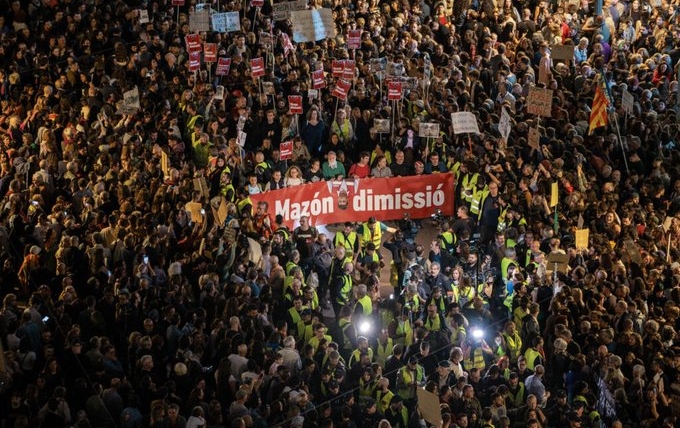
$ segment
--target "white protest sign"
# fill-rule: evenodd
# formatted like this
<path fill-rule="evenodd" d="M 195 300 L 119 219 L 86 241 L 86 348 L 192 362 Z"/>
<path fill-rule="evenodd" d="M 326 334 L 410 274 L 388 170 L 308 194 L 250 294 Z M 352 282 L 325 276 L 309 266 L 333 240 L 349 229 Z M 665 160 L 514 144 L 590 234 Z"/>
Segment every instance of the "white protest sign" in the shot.
<path fill-rule="evenodd" d="M 238 134 L 237 142 L 239 146 L 244 147 L 246 141 L 247 135 L 245 132 L 241 131 L 239 131 Z"/>
<path fill-rule="evenodd" d="M 375 119 L 374 122 L 374 129 L 376 133 L 389 133 L 390 131 L 390 120 L 388 119 Z"/>
<path fill-rule="evenodd" d="M 212 16 L 212 23 L 213 31 L 220 32 L 235 32 L 240 30 L 240 21 L 238 12 L 227 12 L 223 13 L 214 13 Z"/>
<path fill-rule="evenodd" d="M 631 115 L 634 113 L 634 98 L 632 94 L 627 90 L 624 90 L 622 94 L 622 106 L 625 112 Z"/>
<path fill-rule="evenodd" d="M 273 4 L 272 7 L 273 12 L 272 15 L 272 20 L 277 21 L 285 20 L 290 18 L 290 12 L 293 11 L 305 10 L 307 5 L 307 0 L 299 0 L 297 1 L 286 1 L 279 3 Z"/>
<path fill-rule="evenodd" d="M 318 9 L 297 11 L 290 11 L 293 30 L 293 40 L 298 43 L 319 41 L 328 38 L 333 38 L 337 35 L 331 9 L 327 8 Z"/>
<path fill-rule="evenodd" d="M 505 107 L 502 108 L 501 116 L 499 122 L 498 128 L 501 135 L 503 139 L 507 142 L 509 135 L 511 131 L 511 120 L 510 116 Z"/>
<path fill-rule="evenodd" d="M 141 107 L 140 102 L 139 89 L 136 87 L 131 90 L 124 93 L 122 102 L 117 105 L 118 109 L 116 114 L 134 114 Z"/>
<path fill-rule="evenodd" d="M 527 109 L 528 113 L 548 117 L 552 116 L 552 105 L 553 91 L 548 89 L 532 87 L 529 92 L 527 103 Z"/>
<path fill-rule="evenodd" d="M 140 10 L 139 11 L 139 23 L 142 24 L 148 23 L 150 22 L 148 10 L 144 9 Z"/>
<path fill-rule="evenodd" d="M 472 133 L 479 134 L 479 129 L 476 116 L 471 112 L 457 112 L 451 114 L 452 123 L 454 130 L 454 134 Z"/>
<path fill-rule="evenodd" d="M 201 10 L 190 13 L 189 20 L 189 25 L 190 31 L 195 32 L 205 32 L 210 31 L 210 12 L 207 10 Z"/>
<path fill-rule="evenodd" d="M 224 86 L 220 85 L 219 84 L 216 88 L 215 95 L 215 99 L 219 100 L 223 100 L 224 98 L 225 90 Z"/>
<path fill-rule="evenodd" d="M 424 138 L 435 138 L 439 137 L 440 131 L 440 123 L 419 123 L 419 137 Z"/>

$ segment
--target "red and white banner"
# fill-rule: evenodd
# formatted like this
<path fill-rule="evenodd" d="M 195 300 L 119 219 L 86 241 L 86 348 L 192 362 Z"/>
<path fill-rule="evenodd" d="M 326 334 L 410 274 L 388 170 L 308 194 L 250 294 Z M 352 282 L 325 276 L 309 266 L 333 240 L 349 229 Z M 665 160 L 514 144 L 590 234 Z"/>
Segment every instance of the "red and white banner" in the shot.
<path fill-rule="evenodd" d="M 332 95 L 342 100 L 346 100 L 351 87 L 351 82 L 343 79 L 340 79 L 336 84 L 333 91 Z"/>
<path fill-rule="evenodd" d="M 341 77 L 345 79 L 353 80 L 355 76 L 355 61 L 353 60 L 344 60 L 343 68 Z"/>
<path fill-rule="evenodd" d="M 201 61 L 201 53 L 199 52 L 190 52 L 189 55 L 189 71 L 194 72 L 192 71 L 196 71 L 200 69 Z"/>
<path fill-rule="evenodd" d="M 257 58 L 255 58 L 251 59 L 252 78 L 253 77 L 260 77 L 265 75 L 265 72 L 264 59 L 261 57 Z"/>
<path fill-rule="evenodd" d="M 215 74 L 219 76 L 221 76 L 229 74 L 230 67 L 231 63 L 231 58 L 221 57 L 217 60 L 217 65 Z"/>
<path fill-rule="evenodd" d="M 317 70 L 312 73 L 313 85 L 313 89 L 318 89 L 323 88 L 327 85 L 325 85 L 325 80 L 324 71 L 322 70 Z"/>
<path fill-rule="evenodd" d="M 260 201 L 268 202 L 270 215 L 282 214 L 285 225 L 293 229 L 301 216 L 311 217 L 310 223 L 316 225 L 350 222 L 363 222 L 373 215 L 380 221 L 402 219 L 405 213 L 409 213 L 412 218 L 417 219 L 430 217 L 433 212 L 438 209 L 445 215 L 454 215 L 454 178 L 452 173 L 403 177 L 354 179 L 311 183 L 249 196 L 255 206 Z"/>
<path fill-rule="evenodd" d="M 303 112 L 302 97 L 301 95 L 289 95 L 288 98 L 289 105 L 289 109 L 291 114 L 302 114 Z"/>
<path fill-rule="evenodd" d="M 349 49 L 360 49 L 361 47 L 361 40 L 362 30 L 359 29 L 355 30 L 348 30 L 347 47 Z"/>
<path fill-rule="evenodd" d="M 251 6 L 254 7 L 262 7 L 264 4 L 264 0 L 251 0 Z"/>
<path fill-rule="evenodd" d="M 184 6 L 185 4 L 185 0 L 172 0 L 172 6 Z"/>
<path fill-rule="evenodd" d="M 185 40 L 186 48 L 189 53 L 198 52 L 202 52 L 202 47 L 201 40 L 199 34 L 189 34 L 185 36 Z"/>
<path fill-rule="evenodd" d="M 333 60 L 332 63 L 332 76 L 335 77 L 342 77 L 343 72 L 344 68 L 344 61 L 342 60 Z"/>
<path fill-rule="evenodd" d="M 388 100 L 397 101 L 401 100 L 402 96 L 403 86 L 402 82 L 398 81 L 392 81 L 388 83 Z"/>
<path fill-rule="evenodd" d="M 204 61 L 207 63 L 213 63 L 217 61 L 217 44 L 215 43 L 204 43 L 203 45 L 204 57 Z"/>
<path fill-rule="evenodd" d="M 293 155 L 293 141 L 288 141 L 284 142 L 281 142 L 280 147 L 280 160 L 287 160 L 292 159 Z"/>

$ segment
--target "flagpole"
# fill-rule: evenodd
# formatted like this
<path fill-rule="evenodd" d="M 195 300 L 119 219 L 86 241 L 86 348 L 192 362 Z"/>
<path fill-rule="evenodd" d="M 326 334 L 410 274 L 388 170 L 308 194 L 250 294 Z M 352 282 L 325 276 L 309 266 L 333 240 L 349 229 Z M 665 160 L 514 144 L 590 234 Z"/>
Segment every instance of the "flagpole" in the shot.
<path fill-rule="evenodd" d="M 630 173 L 628 164 L 627 160 L 627 156 L 621 135 L 619 126 L 618 121 L 618 116 L 615 111 L 613 113 L 614 119 L 617 132 L 617 136 L 621 147 L 622 153 L 622 157 L 623 157 L 626 170 L 627 175 L 628 174 Z"/>

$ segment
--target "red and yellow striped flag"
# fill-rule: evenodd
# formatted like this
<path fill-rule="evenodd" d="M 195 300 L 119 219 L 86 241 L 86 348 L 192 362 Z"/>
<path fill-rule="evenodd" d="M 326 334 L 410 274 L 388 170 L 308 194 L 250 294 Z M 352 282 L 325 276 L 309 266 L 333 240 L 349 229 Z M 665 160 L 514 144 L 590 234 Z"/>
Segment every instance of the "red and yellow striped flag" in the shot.
<path fill-rule="evenodd" d="M 589 136 L 597 128 L 606 126 L 608 122 L 608 115 L 607 110 L 609 102 L 604 90 L 602 78 L 600 76 L 596 81 L 596 88 L 590 117 L 589 132 Z"/>

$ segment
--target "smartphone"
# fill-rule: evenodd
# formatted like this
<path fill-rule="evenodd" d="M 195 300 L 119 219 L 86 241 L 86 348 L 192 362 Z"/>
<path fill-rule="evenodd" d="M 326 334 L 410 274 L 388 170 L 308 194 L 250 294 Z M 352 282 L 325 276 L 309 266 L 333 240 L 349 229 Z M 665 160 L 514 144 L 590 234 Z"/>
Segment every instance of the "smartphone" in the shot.
<path fill-rule="evenodd" d="M 37 206 L 39 205 L 38 201 L 32 200 L 31 203 L 33 206 Z"/>
<path fill-rule="evenodd" d="M 149 259 L 148 256 L 145 255 L 143 258 L 143 260 L 144 264 L 148 264 L 149 263 Z"/>
<path fill-rule="evenodd" d="M 44 316 L 42 319 L 43 323 L 45 323 L 49 321 L 50 317 L 48 316 Z"/>

